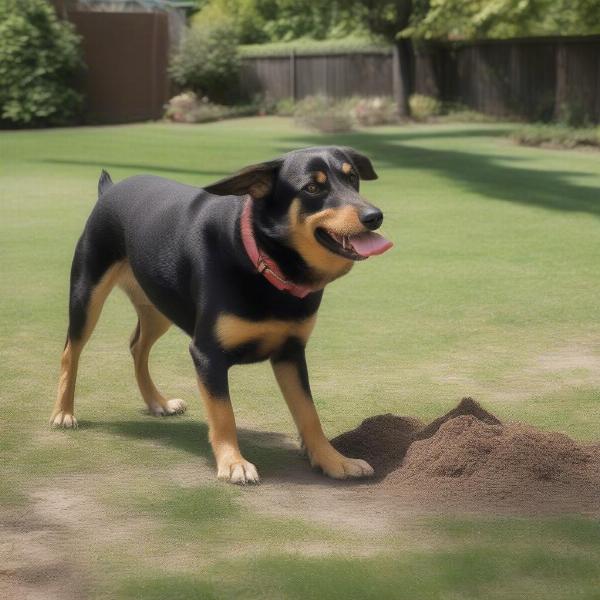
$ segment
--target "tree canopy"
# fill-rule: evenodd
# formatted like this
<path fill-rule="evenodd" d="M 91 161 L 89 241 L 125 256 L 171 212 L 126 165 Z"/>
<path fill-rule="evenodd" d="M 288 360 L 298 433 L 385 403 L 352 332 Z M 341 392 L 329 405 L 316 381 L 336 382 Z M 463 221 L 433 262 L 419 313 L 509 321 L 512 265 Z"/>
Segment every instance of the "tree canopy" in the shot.
<path fill-rule="evenodd" d="M 600 0 L 417 0 L 410 26 L 402 32 L 402 36 L 430 39 L 449 39 L 504 38 L 551 35 L 580 35 L 600 32 Z"/>
<path fill-rule="evenodd" d="M 361 20 L 355 8 L 348 10 L 346 3 L 327 0 L 207 0 L 192 20 L 193 25 L 210 20 L 227 18 L 233 20 L 240 42 L 244 44 L 283 41 L 306 38 L 319 40 L 323 39 L 340 38 L 359 33 L 364 36 L 368 35 L 368 30 Z"/>
<path fill-rule="evenodd" d="M 350 35 L 370 35 L 392 41 L 400 37 L 427 39 L 454 39 L 499 38 L 538 35 L 566 35 L 600 33 L 600 0 L 198 0 L 199 10 L 193 20 L 197 23 L 218 18 L 232 19 L 241 43 L 260 43 L 274 41 L 288 41 L 302 38 L 321 39 L 341 38 Z"/>

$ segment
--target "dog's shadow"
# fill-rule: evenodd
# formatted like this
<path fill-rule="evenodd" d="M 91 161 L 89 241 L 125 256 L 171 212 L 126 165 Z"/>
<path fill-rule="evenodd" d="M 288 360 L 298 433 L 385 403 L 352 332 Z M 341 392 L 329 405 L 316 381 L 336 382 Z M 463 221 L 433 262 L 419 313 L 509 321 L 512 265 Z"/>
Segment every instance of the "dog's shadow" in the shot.
<path fill-rule="evenodd" d="M 464 398 L 456 407 L 426 425 L 415 418 L 384 414 L 367 418 L 355 429 L 341 434 L 331 441 L 335 448 L 347 457 L 367 459 L 376 471 L 373 477 L 362 479 L 334 480 L 311 468 L 303 450 L 285 434 L 273 432 L 264 432 L 242 428 L 238 430 L 242 451 L 246 458 L 258 466 L 263 480 L 270 481 L 327 486 L 345 486 L 368 485 L 378 482 L 400 466 L 412 443 L 429 438 L 434 435 L 443 424 L 456 417 L 469 415 L 489 424 L 501 425 L 500 421 L 471 398 Z M 130 421 L 81 422 L 82 427 L 99 430 L 117 436 L 153 442 L 201 457 L 212 465 L 214 461 L 208 438 L 207 425 L 188 419 L 146 417 Z"/>
<path fill-rule="evenodd" d="M 240 445 L 245 458 L 256 465 L 264 482 L 280 482 L 317 485 L 346 485 L 350 483 L 332 480 L 310 466 L 308 459 L 297 441 L 282 433 L 241 428 L 238 429 Z M 208 441 L 208 429 L 206 423 L 172 417 L 158 418 L 148 416 L 132 420 L 112 421 L 80 421 L 80 428 L 94 430 L 134 441 L 148 441 L 200 457 L 212 468 L 214 464 L 212 450 Z M 358 480 L 352 482 L 357 485 Z"/>

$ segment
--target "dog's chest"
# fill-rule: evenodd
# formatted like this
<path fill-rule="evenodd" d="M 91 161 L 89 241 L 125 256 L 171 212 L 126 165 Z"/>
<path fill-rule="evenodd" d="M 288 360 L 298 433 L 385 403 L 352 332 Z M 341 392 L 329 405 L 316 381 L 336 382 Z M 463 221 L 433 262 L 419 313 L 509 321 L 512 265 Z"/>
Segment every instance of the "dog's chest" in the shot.
<path fill-rule="evenodd" d="M 222 348 L 228 351 L 235 351 L 250 345 L 254 347 L 257 360 L 267 358 L 283 346 L 288 339 L 295 338 L 306 343 L 311 333 L 315 323 L 315 315 L 302 320 L 286 320 L 270 319 L 258 321 L 251 321 L 232 314 L 222 313 L 218 318 L 215 325 L 216 336 Z"/>

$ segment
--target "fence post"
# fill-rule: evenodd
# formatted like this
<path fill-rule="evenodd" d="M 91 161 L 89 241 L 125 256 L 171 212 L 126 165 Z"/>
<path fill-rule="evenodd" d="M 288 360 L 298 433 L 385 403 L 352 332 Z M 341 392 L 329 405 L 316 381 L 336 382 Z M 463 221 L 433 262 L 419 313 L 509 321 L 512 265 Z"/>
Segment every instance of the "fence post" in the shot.
<path fill-rule="evenodd" d="M 296 54 L 293 48 L 290 53 L 290 94 L 293 101 L 295 102 L 297 98 L 296 79 Z"/>

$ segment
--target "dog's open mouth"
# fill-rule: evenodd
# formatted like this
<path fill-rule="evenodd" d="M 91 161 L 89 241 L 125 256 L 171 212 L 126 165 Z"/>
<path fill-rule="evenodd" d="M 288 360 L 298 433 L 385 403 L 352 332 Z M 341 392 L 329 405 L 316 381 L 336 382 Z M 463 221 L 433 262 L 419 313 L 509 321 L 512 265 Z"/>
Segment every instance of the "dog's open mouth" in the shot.
<path fill-rule="evenodd" d="M 393 246 L 393 243 L 381 235 L 371 231 L 362 232 L 358 234 L 350 235 L 341 235 L 329 230 L 318 228 L 315 231 L 315 237 L 321 244 L 329 250 L 348 259 L 356 261 L 365 259 L 374 255 L 382 254 Z"/>

